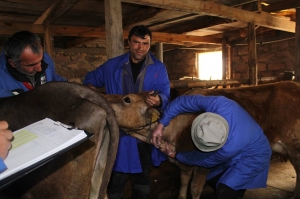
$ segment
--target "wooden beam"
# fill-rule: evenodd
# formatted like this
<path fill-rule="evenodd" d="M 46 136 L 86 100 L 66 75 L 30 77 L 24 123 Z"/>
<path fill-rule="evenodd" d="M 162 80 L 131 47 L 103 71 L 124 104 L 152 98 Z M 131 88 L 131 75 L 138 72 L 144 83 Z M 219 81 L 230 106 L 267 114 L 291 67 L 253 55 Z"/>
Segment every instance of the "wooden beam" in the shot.
<path fill-rule="evenodd" d="M 57 7 L 57 9 L 53 12 L 51 14 L 48 20 L 51 22 L 52 22 L 58 19 L 59 18 L 74 6 L 78 1 L 79 0 L 57 0 L 61 2 L 60 3 Z"/>
<path fill-rule="evenodd" d="M 256 40 L 255 24 L 250 22 L 248 24 L 248 56 L 249 76 L 250 85 L 258 85 L 258 80 L 257 65 Z"/>
<path fill-rule="evenodd" d="M 183 88 L 201 88 L 217 86 L 234 85 L 249 84 L 249 79 L 228 79 L 226 80 L 170 80 L 170 88 L 178 88 L 176 89 Z"/>
<path fill-rule="evenodd" d="M 122 17 L 123 29 L 130 29 L 136 25 L 138 25 L 142 24 L 142 22 L 147 20 L 155 16 L 160 12 L 161 12 L 161 9 L 152 7 L 144 7 L 146 8 L 141 8 L 138 10 L 128 14 Z"/>
<path fill-rule="evenodd" d="M 105 9 L 105 13 L 106 45 L 106 50 L 108 59 L 111 58 L 118 56 L 124 53 L 124 41 L 123 37 L 122 20 L 122 14 L 121 1 L 119 0 L 104 0 Z"/>
<path fill-rule="evenodd" d="M 60 0 L 55 1 L 42 15 L 33 23 L 36 24 L 43 24 L 46 19 L 50 16 L 54 9 L 58 9 L 57 8 L 60 2 Z"/>
<path fill-rule="evenodd" d="M 295 81 L 300 82 L 300 53 L 299 55 L 300 49 L 300 8 L 297 8 L 296 11 L 296 26 L 295 43 Z"/>
<path fill-rule="evenodd" d="M 124 2 L 132 3 L 136 4 L 162 8 L 172 10 L 177 10 L 190 13 L 201 14 L 206 14 L 218 16 L 234 20 L 237 20 L 245 22 L 252 22 L 258 25 L 274 29 L 290 32 L 295 32 L 295 22 L 290 21 L 277 17 L 271 15 L 263 12 L 261 13 L 256 13 L 227 6 L 222 5 L 207 1 L 191 0 L 173 1 L 175 0 L 121 0 Z"/>
<path fill-rule="evenodd" d="M 179 34 L 168 33 L 156 32 L 152 32 L 152 40 L 156 42 L 160 42 L 172 44 L 176 44 L 195 43 L 201 44 L 204 43 L 216 44 L 220 44 L 222 43 L 222 39 L 206 36 L 195 36 Z"/>
<path fill-rule="evenodd" d="M 268 12 L 275 12 L 287 9 L 295 8 L 300 7 L 300 1 L 298 0 L 285 0 L 283 1 L 282 1 L 268 5 L 269 6 L 263 6 L 263 11 Z"/>
<path fill-rule="evenodd" d="M 51 34 L 49 30 L 49 23 L 47 20 L 46 23 L 44 23 L 45 32 L 44 37 L 44 49 L 53 59 L 53 44 Z"/>
<path fill-rule="evenodd" d="M 227 73 L 226 69 L 227 67 L 227 42 L 226 38 L 223 38 L 222 43 L 222 78 L 223 80 L 226 79 Z"/>
<path fill-rule="evenodd" d="M 157 42 L 155 44 L 155 55 L 158 60 L 162 62 L 163 62 L 163 43 Z"/>
<path fill-rule="evenodd" d="M 159 42 L 171 44 L 176 44 L 183 45 L 187 43 L 192 43 L 201 44 L 205 43 L 216 44 L 221 44 L 223 39 L 206 36 L 194 36 L 181 34 L 177 34 L 157 32 L 152 32 L 152 42 Z M 106 33 L 104 28 L 85 27 L 79 26 L 71 26 L 53 25 L 49 25 L 49 29 L 53 37 L 54 36 L 71 36 L 80 37 L 101 38 L 106 39 Z M 27 23 L 19 23 L 1 22 L 0 20 L 0 35 L 11 35 L 17 31 L 24 30 L 28 30 L 34 32 L 38 34 L 44 34 L 44 29 L 43 25 L 38 25 Z M 128 31 L 123 31 L 123 37 L 124 39 L 128 38 Z"/>

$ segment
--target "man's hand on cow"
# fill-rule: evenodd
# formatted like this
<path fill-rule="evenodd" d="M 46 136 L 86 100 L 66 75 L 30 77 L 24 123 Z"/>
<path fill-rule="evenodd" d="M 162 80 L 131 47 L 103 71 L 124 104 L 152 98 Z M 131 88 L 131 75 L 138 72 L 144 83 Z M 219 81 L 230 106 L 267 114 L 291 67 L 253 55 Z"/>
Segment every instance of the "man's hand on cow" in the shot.
<path fill-rule="evenodd" d="M 150 92 L 149 93 L 145 99 L 145 102 L 150 106 L 159 106 L 161 105 L 161 101 L 160 97 L 157 92 L 152 91 Z"/>
<path fill-rule="evenodd" d="M 7 156 L 8 152 L 12 145 L 11 146 L 11 141 L 13 137 L 13 135 L 12 131 L 8 129 L 8 123 L 5 121 L 0 121 L 0 158 L 2 158 L 4 160 Z"/>
<path fill-rule="evenodd" d="M 152 132 L 151 134 L 151 138 L 150 142 L 157 148 L 159 148 L 161 144 L 163 131 L 164 130 L 164 126 L 160 123 L 158 123 L 158 124 Z"/>
<path fill-rule="evenodd" d="M 170 157 L 173 158 L 175 158 L 176 152 L 170 148 L 169 144 L 167 142 L 163 142 L 165 143 L 159 146 L 161 147 L 159 149 L 164 153 Z"/>
<path fill-rule="evenodd" d="M 98 90 L 96 87 L 91 84 L 87 84 L 86 86 L 94 90 Z"/>

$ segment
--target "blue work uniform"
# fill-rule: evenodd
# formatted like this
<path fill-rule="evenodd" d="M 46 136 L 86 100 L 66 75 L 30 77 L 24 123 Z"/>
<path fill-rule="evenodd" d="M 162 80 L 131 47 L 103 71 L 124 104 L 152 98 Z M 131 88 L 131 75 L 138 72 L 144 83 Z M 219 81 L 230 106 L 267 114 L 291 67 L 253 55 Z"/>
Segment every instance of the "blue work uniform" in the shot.
<path fill-rule="evenodd" d="M 178 97 L 165 108 L 163 117 L 160 119 L 160 123 L 167 126 L 172 118 L 179 114 L 189 112 L 212 112 L 220 115 L 228 121 L 229 129 L 228 137 L 224 146 L 215 151 L 209 152 L 203 152 L 199 150 L 188 152 L 178 152 L 176 155 L 176 159 L 182 163 L 190 165 L 195 165 L 211 169 L 206 179 L 208 180 L 224 172 L 218 182 L 226 185 L 235 190 L 244 189 L 265 188 L 267 179 L 271 154 L 270 145 L 260 126 L 255 121 L 241 106 L 234 101 L 221 96 L 186 95 Z"/>
<path fill-rule="evenodd" d="M 131 67 L 129 59 L 131 54 L 129 52 L 120 56 L 110 59 L 102 65 L 93 71 L 89 72 L 86 76 L 83 83 L 85 85 L 89 84 L 100 88 L 104 86 L 107 94 L 121 94 L 123 95 L 131 93 L 137 93 L 143 91 L 155 91 L 160 90 L 159 95 L 161 99 L 161 109 L 165 108 L 170 98 L 170 84 L 166 68 L 163 63 L 159 61 L 149 52 L 146 56 L 144 63 L 137 78 L 136 83 L 133 82 Z M 137 144 L 138 140 L 135 138 L 128 135 L 121 131 L 117 155 L 113 170 L 114 171 L 126 173 L 138 173 L 142 172 L 142 167 L 141 167 Z M 152 164 L 157 166 L 164 160 L 166 160 L 166 156 L 163 154 L 152 145 Z"/>
<path fill-rule="evenodd" d="M 30 89 L 26 85 L 27 82 L 20 80 L 18 80 L 12 76 L 12 75 L 9 71 L 8 64 L 5 57 L 4 50 L 0 56 L 0 98 L 5 97 L 11 96 L 13 95 L 13 91 L 17 90 L 21 90 L 24 92 L 28 91 Z M 45 52 L 44 52 L 43 56 L 42 65 L 43 71 L 44 71 L 42 75 L 43 75 L 41 82 L 41 84 L 43 84 L 47 82 L 56 81 L 67 81 L 67 79 L 60 76 L 55 73 L 55 68 L 54 63 L 49 55 Z M 10 70 L 14 70 L 16 69 L 12 69 Z M 22 78 L 26 78 L 25 76 Z"/>

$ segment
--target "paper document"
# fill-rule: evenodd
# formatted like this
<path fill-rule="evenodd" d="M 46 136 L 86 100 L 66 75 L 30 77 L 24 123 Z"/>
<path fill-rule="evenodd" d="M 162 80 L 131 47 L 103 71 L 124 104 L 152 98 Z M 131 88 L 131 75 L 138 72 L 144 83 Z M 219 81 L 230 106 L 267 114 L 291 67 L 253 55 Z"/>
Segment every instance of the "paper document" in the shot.
<path fill-rule="evenodd" d="M 85 138 L 87 138 L 87 134 L 82 130 L 73 129 L 69 130 L 66 125 L 54 121 L 48 118 L 39 121 L 14 132 L 14 139 L 12 143 L 12 147 L 8 154 L 7 158 L 4 161 L 8 169 L 0 174 L 0 181 L 5 178 L 42 160 L 60 151 Z"/>

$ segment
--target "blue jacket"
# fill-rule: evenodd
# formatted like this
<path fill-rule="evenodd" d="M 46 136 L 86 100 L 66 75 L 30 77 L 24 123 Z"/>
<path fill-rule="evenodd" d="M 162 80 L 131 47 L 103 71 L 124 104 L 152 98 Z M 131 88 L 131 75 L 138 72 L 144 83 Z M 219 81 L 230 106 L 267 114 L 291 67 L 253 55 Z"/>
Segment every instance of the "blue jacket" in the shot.
<path fill-rule="evenodd" d="M 95 70 L 88 73 L 85 78 L 83 84 L 89 84 L 100 88 L 104 86 L 107 94 L 120 94 L 137 93 L 143 91 L 160 91 L 159 95 L 162 101 L 162 109 L 167 106 L 170 96 L 170 84 L 167 72 L 166 67 L 150 53 L 146 54 L 146 59 L 135 84 L 133 83 L 129 58 L 130 54 L 129 53 L 110 59 Z M 123 133 L 121 133 L 117 156 L 113 170 L 115 171 L 127 173 L 138 173 L 142 172 L 137 145 L 137 139 Z M 162 160 L 166 160 L 166 156 L 152 146 L 152 163 L 156 166 L 160 164 Z"/>
<path fill-rule="evenodd" d="M 261 128 L 245 110 L 235 102 L 222 96 L 212 96 L 192 95 L 190 96 L 182 96 L 177 98 L 166 107 L 164 114 L 160 121 L 165 126 L 167 126 L 172 118 L 181 113 L 192 112 L 201 112 L 199 111 L 212 112 L 221 115 L 227 120 L 229 127 L 228 139 L 223 147 L 215 151 L 209 152 L 203 152 L 199 150 L 188 152 L 179 152 L 175 155 L 177 160 L 185 164 L 202 166 L 211 170 L 207 176 L 208 180 L 225 171 L 218 183 L 222 183 L 236 190 L 241 189 L 250 189 L 266 187 L 266 183 L 268 174 L 271 151 L 270 145 Z"/>
<path fill-rule="evenodd" d="M 3 51 L 0 56 L 0 98 L 10 96 L 12 96 L 12 91 L 17 89 L 21 89 L 24 91 L 28 91 L 28 90 L 23 84 L 23 83 L 16 80 L 11 76 L 7 69 L 6 63 L 6 59 Z M 66 81 L 66 79 L 56 74 L 55 71 L 54 63 L 49 55 L 45 52 L 44 53 L 43 61 L 47 63 L 49 67 L 45 70 L 46 82 L 55 81 Z"/>
<path fill-rule="evenodd" d="M 1 157 L 0 160 L 0 173 L 6 170 L 7 168 L 3 160 L 2 159 Z"/>

